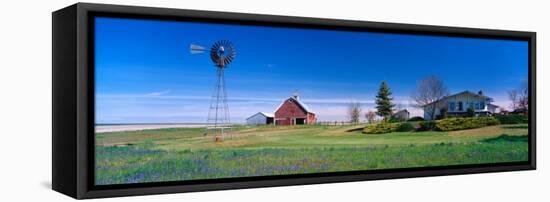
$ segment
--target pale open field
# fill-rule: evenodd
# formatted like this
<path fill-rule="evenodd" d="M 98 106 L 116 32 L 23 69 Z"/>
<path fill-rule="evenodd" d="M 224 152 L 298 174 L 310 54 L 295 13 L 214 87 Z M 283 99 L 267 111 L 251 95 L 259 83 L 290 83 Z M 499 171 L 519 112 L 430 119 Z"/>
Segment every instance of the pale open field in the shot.
<path fill-rule="evenodd" d="M 177 128 L 199 128 L 207 126 L 204 124 L 114 124 L 112 125 L 101 125 L 95 126 L 95 132 L 97 133 L 114 132 L 131 131 L 148 130 L 156 129 Z"/>

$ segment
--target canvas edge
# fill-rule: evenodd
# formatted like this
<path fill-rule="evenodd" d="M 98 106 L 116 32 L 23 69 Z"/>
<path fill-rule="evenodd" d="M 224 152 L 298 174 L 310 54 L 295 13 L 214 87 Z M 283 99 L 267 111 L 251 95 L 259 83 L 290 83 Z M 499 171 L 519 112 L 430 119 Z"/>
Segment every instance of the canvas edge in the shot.
<path fill-rule="evenodd" d="M 527 170 L 536 170 L 536 108 L 535 103 L 536 75 L 535 71 L 536 55 L 536 32 L 529 32 L 451 27 L 389 23 L 341 20 L 265 15 L 204 11 L 114 5 L 100 4 L 76 3 L 77 33 L 77 72 L 76 76 L 78 92 L 77 101 L 77 140 L 75 144 L 77 156 L 74 166 L 78 175 L 75 179 L 76 193 L 58 191 L 78 199 L 172 193 L 252 188 L 299 185 L 388 179 L 436 176 L 497 172 Z M 90 80 L 89 57 L 88 40 L 88 16 L 89 12 L 103 12 L 177 16 L 185 17 L 194 16 L 216 19 L 244 19 L 262 22 L 270 22 L 274 21 L 301 25 L 308 24 L 322 26 L 365 27 L 388 30 L 406 30 L 421 34 L 429 34 L 438 33 L 446 35 L 453 35 L 499 37 L 515 37 L 530 40 L 530 92 L 532 96 L 530 111 L 530 143 L 531 147 L 530 164 L 492 167 L 450 169 L 444 170 L 409 171 L 394 173 L 387 173 L 307 178 L 280 179 L 270 180 L 188 185 L 160 186 L 141 188 L 128 188 L 104 190 L 94 190 L 89 186 L 93 174 L 88 172 L 88 159 L 93 156 L 88 146 L 90 142 L 89 127 L 94 114 L 90 114 Z M 54 117 L 57 115 L 54 109 Z M 56 143 L 55 134 L 53 139 Z"/>

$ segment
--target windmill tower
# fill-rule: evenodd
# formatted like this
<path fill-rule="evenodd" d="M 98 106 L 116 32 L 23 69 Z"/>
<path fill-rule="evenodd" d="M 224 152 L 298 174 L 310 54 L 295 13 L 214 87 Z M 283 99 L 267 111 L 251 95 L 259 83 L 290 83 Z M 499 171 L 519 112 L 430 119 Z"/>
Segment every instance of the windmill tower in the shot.
<path fill-rule="evenodd" d="M 210 104 L 205 135 L 213 135 L 215 141 L 221 141 L 228 135 L 230 135 L 230 118 L 229 109 L 227 101 L 227 93 L 225 83 L 225 75 L 224 77 L 225 70 L 235 57 L 236 53 L 234 46 L 229 40 L 222 40 L 213 44 L 210 50 L 210 57 L 217 70 L 216 76 L 216 80 Z M 204 52 L 207 50 L 200 46 L 191 44 L 190 49 L 192 54 Z"/>

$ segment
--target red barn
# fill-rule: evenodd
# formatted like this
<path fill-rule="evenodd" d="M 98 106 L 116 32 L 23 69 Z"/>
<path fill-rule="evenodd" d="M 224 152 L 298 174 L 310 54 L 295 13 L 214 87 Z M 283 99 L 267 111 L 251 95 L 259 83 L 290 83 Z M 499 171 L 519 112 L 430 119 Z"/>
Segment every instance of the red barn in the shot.
<path fill-rule="evenodd" d="M 310 110 L 308 108 L 305 104 L 300 101 L 298 95 L 293 95 L 295 96 L 290 97 L 282 102 L 276 110 L 274 114 L 275 122 L 276 125 L 295 125 L 308 124 L 312 124 L 316 122 L 316 115 Z"/>

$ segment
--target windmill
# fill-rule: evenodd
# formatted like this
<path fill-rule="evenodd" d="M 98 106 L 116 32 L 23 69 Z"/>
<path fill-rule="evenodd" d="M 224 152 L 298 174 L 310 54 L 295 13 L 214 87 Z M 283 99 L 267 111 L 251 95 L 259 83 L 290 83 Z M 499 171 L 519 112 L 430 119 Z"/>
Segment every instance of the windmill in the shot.
<path fill-rule="evenodd" d="M 216 80 L 214 89 L 210 104 L 207 122 L 207 126 L 204 135 L 214 135 L 215 141 L 220 141 L 224 139 L 226 135 L 230 135 L 230 120 L 229 109 L 227 101 L 227 93 L 225 85 L 225 78 L 224 74 L 225 70 L 235 57 L 236 53 L 234 46 L 229 40 L 222 40 L 214 43 L 210 49 L 210 57 L 217 70 L 216 76 Z M 205 52 L 208 50 L 202 46 L 191 44 L 190 49 L 191 54 L 196 54 Z"/>

